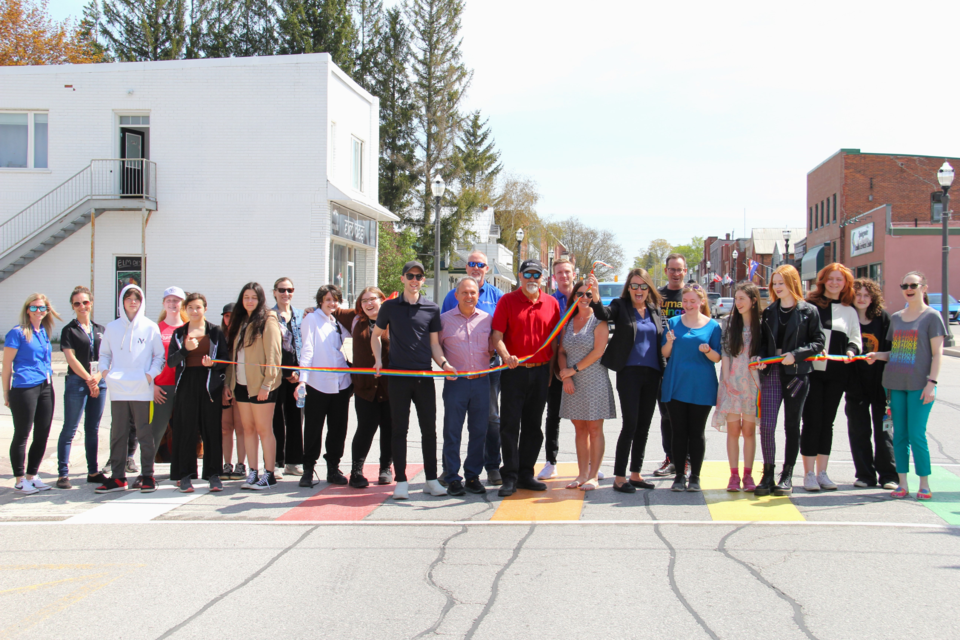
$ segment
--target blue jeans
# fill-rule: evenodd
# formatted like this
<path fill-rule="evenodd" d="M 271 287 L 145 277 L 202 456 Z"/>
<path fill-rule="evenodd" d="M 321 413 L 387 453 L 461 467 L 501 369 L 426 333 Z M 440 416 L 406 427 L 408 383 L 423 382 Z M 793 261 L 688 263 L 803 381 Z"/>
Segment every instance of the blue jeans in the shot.
<path fill-rule="evenodd" d="M 463 377 L 454 380 L 445 380 L 443 390 L 444 414 L 444 428 L 443 461 L 446 474 L 444 480 L 449 483 L 455 480 L 463 480 L 459 474 L 461 465 L 460 456 L 461 439 L 464 421 L 466 418 L 468 435 L 467 455 L 463 465 L 465 475 L 467 479 L 478 478 L 483 469 L 484 457 L 484 449 L 489 416 L 490 384 L 489 375 L 471 380 Z"/>
<path fill-rule="evenodd" d="M 78 376 L 71 373 L 66 376 L 64 386 L 64 422 L 58 442 L 58 477 L 68 476 L 71 445 L 79 425 L 81 415 L 84 416 L 85 449 L 88 474 L 98 474 L 98 430 L 106 402 L 107 393 L 105 381 L 101 380 L 99 387 L 99 396 L 91 399 L 88 385 Z"/>
<path fill-rule="evenodd" d="M 501 462 L 501 449 L 499 403 L 501 371 L 489 374 L 490 384 L 489 414 L 484 453 L 484 467 L 488 470 L 499 470 Z M 491 366 L 498 366 L 502 363 L 498 354 L 491 362 Z"/>

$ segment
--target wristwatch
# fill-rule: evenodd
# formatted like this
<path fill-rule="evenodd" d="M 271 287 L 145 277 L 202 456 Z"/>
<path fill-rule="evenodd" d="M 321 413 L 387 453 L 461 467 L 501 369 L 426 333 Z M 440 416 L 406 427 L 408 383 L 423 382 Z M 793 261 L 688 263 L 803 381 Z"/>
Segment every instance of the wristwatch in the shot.
<path fill-rule="evenodd" d="M 931 379 L 928 378 L 928 382 L 932 382 L 936 387 L 938 383 L 937 380 Z"/>
<path fill-rule="evenodd" d="M 575 372 L 579 373 L 580 371 L 577 365 L 578 364 L 574 364 L 572 368 L 573 368 Z"/>

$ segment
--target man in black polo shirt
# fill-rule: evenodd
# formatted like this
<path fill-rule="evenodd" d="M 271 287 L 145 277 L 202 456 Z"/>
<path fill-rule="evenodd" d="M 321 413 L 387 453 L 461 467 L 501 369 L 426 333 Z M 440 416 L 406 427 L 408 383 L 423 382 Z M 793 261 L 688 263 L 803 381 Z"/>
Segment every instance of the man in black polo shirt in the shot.
<path fill-rule="evenodd" d="M 377 317 L 371 340 L 376 370 L 381 369 L 381 337 L 389 327 L 390 349 L 390 369 L 415 371 L 431 370 L 431 358 L 445 371 L 457 373 L 444 357 L 439 340 L 441 328 L 440 307 L 420 294 L 425 271 L 421 263 L 412 261 L 405 264 L 402 270 L 402 296 L 384 302 Z M 396 482 L 394 499 L 409 499 L 409 489 L 406 473 L 406 439 L 409 423 L 411 401 L 416 407 L 420 429 L 424 471 L 427 480 L 424 492 L 435 496 L 446 495 L 446 491 L 437 480 L 436 395 L 433 377 L 393 376 L 389 380 L 388 390 L 392 422 L 392 448 Z"/>

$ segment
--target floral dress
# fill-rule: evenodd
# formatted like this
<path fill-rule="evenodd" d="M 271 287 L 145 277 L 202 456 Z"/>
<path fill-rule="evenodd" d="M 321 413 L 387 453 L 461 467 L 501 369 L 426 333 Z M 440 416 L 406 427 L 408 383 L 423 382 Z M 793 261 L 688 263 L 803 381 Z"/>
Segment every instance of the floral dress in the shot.
<path fill-rule="evenodd" d="M 721 373 L 716 411 L 714 412 L 713 425 L 719 431 L 726 432 L 728 413 L 730 417 L 745 416 L 757 421 L 758 409 L 757 404 L 760 386 L 758 370 L 749 366 L 748 346 L 751 340 L 751 329 L 744 326 L 742 336 L 742 348 L 739 356 L 733 357 L 728 350 L 729 335 L 725 333 L 722 345 L 722 361 L 727 363 L 726 371 Z"/>

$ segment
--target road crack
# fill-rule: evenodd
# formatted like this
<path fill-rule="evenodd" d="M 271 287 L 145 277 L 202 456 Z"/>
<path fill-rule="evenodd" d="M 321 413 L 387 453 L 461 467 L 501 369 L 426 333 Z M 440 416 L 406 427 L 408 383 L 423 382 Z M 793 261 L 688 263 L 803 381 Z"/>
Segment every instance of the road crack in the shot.
<path fill-rule="evenodd" d="M 511 556 L 495 576 L 491 586 L 491 593 L 489 598 L 482 611 L 475 620 L 465 636 L 465 640 L 471 640 L 490 611 L 495 603 L 498 595 L 500 581 L 505 573 L 517 559 L 523 547 L 527 541 L 532 535 L 536 528 L 535 522 L 530 525 L 527 533 L 519 540 L 515 547 Z"/>
<path fill-rule="evenodd" d="M 764 578 L 762 574 L 750 564 L 732 555 L 726 548 L 727 541 L 735 534 L 750 525 L 745 524 L 733 530 L 724 536 L 720 541 L 718 545 L 717 550 L 723 554 L 729 559 L 743 566 L 758 581 L 765 586 L 773 591 L 793 608 L 794 614 L 794 621 L 801 632 L 805 634 L 810 640 L 817 640 L 816 636 L 809 629 L 806 624 L 805 617 L 802 606 L 795 600 Z"/>
<path fill-rule="evenodd" d="M 414 636 L 414 638 L 421 638 L 434 633 L 437 631 L 447 615 L 458 602 L 450 591 L 440 586 L 433 577 L 433 573 L 436 567 L 444 563 L 448 544 L 455 538 L 467 532 L 467 527 L 462 525 L 459 531 L 455 532 L 445 539 L 441 545 L 437 558 L 432 562 L 426 575 L 426 583 L 441 593 L 446 598 L 446 602 L 434 624 L 429 628 Z"/>

